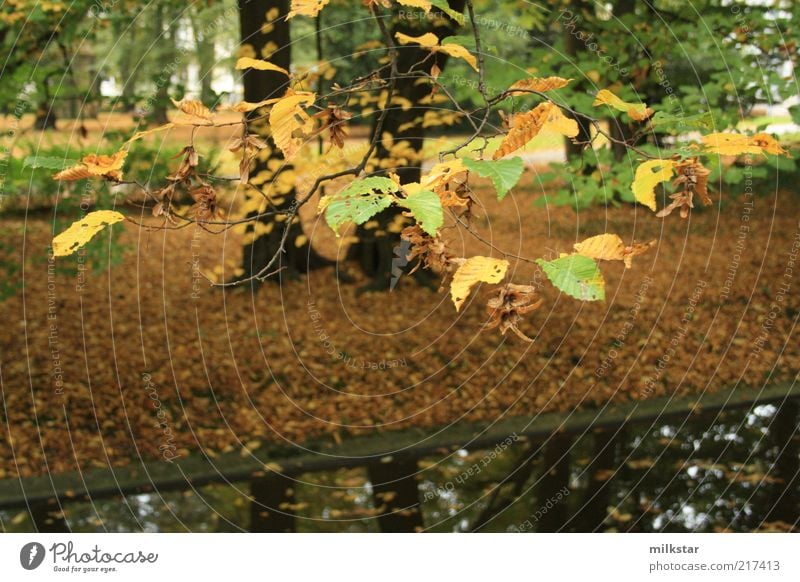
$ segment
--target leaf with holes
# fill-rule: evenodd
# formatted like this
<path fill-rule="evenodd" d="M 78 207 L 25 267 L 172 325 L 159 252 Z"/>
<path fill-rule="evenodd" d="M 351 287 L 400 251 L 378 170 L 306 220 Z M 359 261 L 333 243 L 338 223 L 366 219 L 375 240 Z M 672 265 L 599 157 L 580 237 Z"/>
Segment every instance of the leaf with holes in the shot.
<path fill-rule="evenodd" d="M 656 209 L 656 199 L 655 188 L 659 183 L 670 180 L 673 175 L 676 162 L 672 160 L 664 160 L 657 159 L 650 160 L 639 165 L 636 170 L 632 188 L 636 201 L 646 206 L 655 212 Z"/>
<path fill-rule="evenodd" d="M 347 188 L 337 194 L 325 197 L 320 203 L 320 208 L 324 210 L 327 223 L 338 235 L 340 226 L 351 221 L 356 224 L 362 224 L 379 212 L 389 207 L 395 199 L 389 194 L 396 191 L 400 188 L 393 180 L 382 177 L 371 177 L 353 181 Z"/>
<path fill-rule="evenodd" d="M 543 259 L 537 259 L 537 263 L 554 286 L 563 292 L 577 299 L 584 301 L 605 300 L 605 283 L 601 272 L 596 262 L 587 256 L 577 255 L 568 255 L 552 261 L 547 261 Z"/>
<path fill-rule="evenodd" d="M 466 158 L 462 160 L 465 167 L 482 177 L 491 179 L 497 192 L 498 200 L 503 200 L 508 191 L 516 185 L 520 178 L 524 170 L 524 165 L 523 161 L 519 156 L 514 158 L 488 161 L 489 160 L 474 160 Z"/>
<path fill-rule="evenodd" d="M 124 215 L 115 211 L 103 210 L 89 213 L 82 219 L 75 222 L 66 230 L 55 237 L 52 242 L 53 255 L 57 257 L 68 256 L 89 242 L 93 237 L 107 226 L 125 220 Z"/>
<path fill-rule="evenodd" d="M 451 284 L 451 297 L 458 312 L 469 295 L 473 286 L 480 282 L 495 284 L 500 283 L 505 276 L 509 265 L 508 261 L 501 259 L 479 256 L 475 256 L 467 259 L 460 265 L 453 276 Z"/>

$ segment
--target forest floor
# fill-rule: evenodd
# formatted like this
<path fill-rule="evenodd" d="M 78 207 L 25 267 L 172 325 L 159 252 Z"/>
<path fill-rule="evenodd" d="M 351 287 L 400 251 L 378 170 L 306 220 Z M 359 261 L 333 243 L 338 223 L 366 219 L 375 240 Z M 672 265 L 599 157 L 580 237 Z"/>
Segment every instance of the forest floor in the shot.
<path fill-rule="evenodd" d="M 475 223 L 498 249 L 535 258 L 571 251 L 574 243 L 605 231 L 619 234 L 626 242 L 658 241 L 627 270 L 619 263 L 602 264 L 607 287 L 605 302 L 581 303 L 555 291 L 528 262 L 511 265 L 510 281 L 539 286 L 545 304 L 520 325 L 533 344 L 485 328 L 487 285 L 475 290 L 459 314 L 446 292 L 432 291 L 405 277 L 394 292 L 358 292 L 363 280 L 342 284 L 331 267 L 303 277 L 267 283 L 260 290 L 211 288 L 199 271 L 230 279 L 241 261 L 241 240 L 236 234 L 213 235 L 201 230 L 146 230 L 124 225 L 122 262 L 99 272 L 50 265 L 46 256 L 53 225 L 45 220 L 4 219 L 0 234 L 0 253 L 25 267 L 10 278 L 22 285 L 18 294 L 0 304 L 0 373 L 3 407 L 0 411 L 0 478 L 125 464 L 136 458 L 157 458 L 168 444 L 180 455 L 251 450 L 277 442 L 287 444 L 420 426 L 433 428 L 464 420 L 494 420 L 667 395 L 686 395 L 729 388 L 739 383 L 754 387 L 792 380 L 800 368 L 796 326 L 800 305 L 797 254 L 800 247 L 800 202 L 795 192 L 759 192 L 752 208 L 745 197 L 726 197 L 713 207 L 695 210 L 689 219 L 659 219 L 642 207 L 573 209 L 533 206 L 543 191 L 532 171 L 500 206 L 484 183 L 477 191 L 484 207 Z M 342 252 L 329 228 L 311 212 L 304 215 L 306 232 L 323 253 L 333 258 Z M 492 253 L 481 241 L 448 230 L 453 247 L 467 255 Z"/>

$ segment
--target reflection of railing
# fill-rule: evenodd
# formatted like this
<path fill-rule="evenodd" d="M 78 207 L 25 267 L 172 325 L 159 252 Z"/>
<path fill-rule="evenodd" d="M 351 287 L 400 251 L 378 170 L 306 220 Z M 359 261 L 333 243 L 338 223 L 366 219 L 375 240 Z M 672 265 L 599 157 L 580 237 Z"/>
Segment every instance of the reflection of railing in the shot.
<path fill-rule="evenodd" d="M 800 386 L 796 383 L 761 389 L 742 387 L 700 396 L 677 398 L 657 398 L 565 413 L 556 412 L 502 419 L 492 423 L 456 423 L 436 430 L 412 429 L 384 432 L 346 439 L 342 442 L 306 443 L 304 449 L 286 447 L 217 455 L 213 458 L 200 453 L 171 462 L 160 460 L 116 468 L 0 481 L 0 509 L 26 508 L 39 531 L 68 531 L 59 513 L 65 504 L 132 494 L 189 490 L 206 484 L 250 481 L 252 494 L 251 531 L 292 531 L 295 516 L 279 508 L 293 504 L 293 476 L 303 473 L 363 466 L 368 468 L 382 531 L 412 531 L 422 526 L 416 476 L 416 460 L 425 455 L 440 454 L 442 450 L 490 448 L 512 435 L 514 442 L 529 448 L 521 457 L 524 462 L 541 453 L 551 471 L 537 486 L 536 498 L 544 500 L 565 486 L 569 475 L 569 449 L 572 438 L 596 431 L 594 456 L 589 474 L 598 473 L 619 439 L 620 428 L 631 423 L 679 421 L 697 414 L 750 408 L 767 403 L 782 404 L 796 415 Z M 581 530 L 601 525 L 608 505 L 608 485 L 601 481 L 593 485 L 592 496 L 580 504 L 579 512 L 568 518 L 563 507 L 544 507 L 537 518 L 539 531 L 553 531 L 568 527 Z M 799 488 L 797 470 L 797 445 L 775 464 L 789 478 L 786 486 Z M 505 507 L 492 504 L 492 499 L 473 525 L 478 530 Z M 514 468 L 508 482 L 524 484 L 530 462 Z M 796 418 L 791 431 L 776 437 L 796 441 Z M 780 506 L 795 502 L 798 492 L 777 501 Z M 775 507 L 773 513 L 780 515 L 781 507 Z"/>

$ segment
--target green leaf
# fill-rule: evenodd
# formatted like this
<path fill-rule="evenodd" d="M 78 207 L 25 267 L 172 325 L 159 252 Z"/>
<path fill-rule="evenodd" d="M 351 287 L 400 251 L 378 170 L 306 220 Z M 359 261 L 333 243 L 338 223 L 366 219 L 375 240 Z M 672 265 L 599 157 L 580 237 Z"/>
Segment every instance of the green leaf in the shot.
<path fill-rule="evenodd" d="M 580 255 L 569 255 L 548 262 L 543 259 L 537 259 L 537 264 L 541 267 L 548 278 L 555 287 L 574 298 L 587 301 L 605 300 L 605 283 L 598 265 L 593 259 Z"/>
<path fill-rule="evenodd" d="M 349 186 L 339 193 L 331 197 L 325 209 L 325 218 L 330 227 L 337 232 L 341 225 L 350 222 L 361 225 L 379 212 L 390 206 L 394 200 L 389 194 L 399 189 L 398 185 L 392 180 L 382 177 L 370 177 L 353 181 Z"/>
<path fill-rule="evenodd" d="M 402 205 L 410 210 L 420 227 L 431 236 L 436 236 L 436 232 L 444 224 L 444 214 L 440 198 L 436 193 L 428 190 L 421 190 L 409 195 L 406 199 L 398 200 L 398 204 Z"/>
<path fill-rule="evenodd" d="M 690 128 L 712 130 L 714 127 L 714 120 L 711 112 L 706 112 L 701 114 L 689 115 L 675 115 L 660 111 L 651 118 L 650 123 L 651 127 L 656 128 L 672 129 L 680 131 L 684 131 Z"/>
<path fill-rule="evenodd" d="M 447 0 L 429 0 L 431 5 L 437 8 L 449 16 L 459 24 L 459 25 L 463 26 L 465 23 L 465 18 L 462 13 L 458 12 L 450 7 Z"/>
<path fill-rule="evenodd" d="M 507 159 L 491 160 L 475 160 L 467 158 L 463 159 L 464 166 L 478 174 L 479 176 L 491 178 L 497 192 L 498 200 L 502 200 L 510 189 L 516 185 L 520 178 L 524 170 L 524 164 L 522 158 L 518 157 Z"/>
<path fill-rule="evenodd" d="M 40 169 L 38 168 L 53 170 L 61 170 L 67 167 L 77 164 L 78 160 L 69 159 L 61 157 L 33 156 L 27 156 L 23 162 L 23 168 Z"/>

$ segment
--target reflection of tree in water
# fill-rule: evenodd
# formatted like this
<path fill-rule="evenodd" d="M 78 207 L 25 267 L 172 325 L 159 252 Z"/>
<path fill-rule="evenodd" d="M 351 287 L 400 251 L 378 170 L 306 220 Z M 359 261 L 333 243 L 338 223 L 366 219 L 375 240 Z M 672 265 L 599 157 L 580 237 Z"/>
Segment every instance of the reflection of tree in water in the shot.
<path fill-rule="evenodd" d="M 721 531 L 788 530 L 800 524 L 800 496 L 797 401 L 787 401 L 780 406 L 762 405 L 749 412 L 705 413 L 675 424 L 637 424 L 533 442 L 520 438 L 508 446 L 471 451 L 462 450 L 419 458 L 419 496 L 425 528 L 432 531 Z M 141 495 L 66 505 L 66 520 L 73 531 L 242 531 L 249 527 L 251 513 L 248 483 L 232 485 L 211 485 L 179 493 Z M 349 531 L 379 531 L 388 525 L 377 518 L 396 506 L 403 491 L 374 490 L 368 478 L 381 472 L 361 467 L 299 475 L 291 485 L 291 499 L 280 505 L 280 511 L 296 515 L 292 527 L 298 531 L 338 532 Z M 28 513 L 0 512 L 2 526 L 5 531 L 30 531 Z"/>

